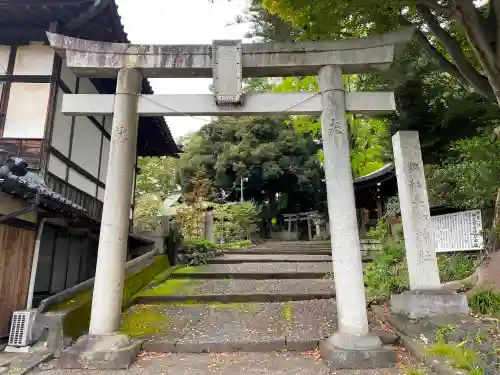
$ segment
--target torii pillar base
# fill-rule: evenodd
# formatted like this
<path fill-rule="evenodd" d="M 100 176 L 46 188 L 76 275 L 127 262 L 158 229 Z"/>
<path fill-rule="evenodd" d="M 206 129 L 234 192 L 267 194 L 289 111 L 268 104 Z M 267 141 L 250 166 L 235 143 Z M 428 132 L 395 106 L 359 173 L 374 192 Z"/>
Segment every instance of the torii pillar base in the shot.
<path fill-rule="evenodd" d="M 80 337 L 73 345 L 62 352 L 60 358 L 57 360 L 56 367 L 63 369 L 107 370 L 111 370 L 128 369 L 130 365 L 134 362 L 142 346 L 142 340 L 132 340 L 126 335 L 116 333 L 107 335 L 88 335 Z"/>
<path fill-rule="evenodd" d="M 363 336 L 354 336 L 337 333 L 326 340 L 320 342 L 320 350 L 325 364 L 331 371 L 343 369 L 365 369 L 388 368 L 394 367 L 397 361 L 397 352 L 391 348 L 383 347 L 380 338 L 374 334 L 370 334 Z"/>

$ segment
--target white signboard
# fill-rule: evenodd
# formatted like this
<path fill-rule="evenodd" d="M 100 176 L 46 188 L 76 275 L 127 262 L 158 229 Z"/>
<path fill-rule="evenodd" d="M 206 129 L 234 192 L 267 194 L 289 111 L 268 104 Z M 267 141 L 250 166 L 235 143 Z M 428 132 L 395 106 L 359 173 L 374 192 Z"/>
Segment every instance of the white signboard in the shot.
<path fill-rule="evenodd" d="M 434 235 L 436 246 L 436 252 L 470 251 L 477 250 L 482 250 L 484 247 L 482 231 L 482 221 L 480 209 L 456 213 L 436 216 L 431 217 L 434 231 Z"/>

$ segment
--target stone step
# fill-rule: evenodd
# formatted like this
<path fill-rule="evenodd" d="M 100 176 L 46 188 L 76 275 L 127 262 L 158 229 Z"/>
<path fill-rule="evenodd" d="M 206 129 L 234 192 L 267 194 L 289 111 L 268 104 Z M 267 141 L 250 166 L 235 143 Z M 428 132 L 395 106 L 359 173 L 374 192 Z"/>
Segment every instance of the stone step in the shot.
<path fill-rule="evenodd" d="M 246 263 L 262 263 L 285 262 L 313 263 L 320 262 L 331 262 L 332 260 L 331 256 L 327 255 L 313 255 L 291 254 L 236 254 L 229 252 L 224 255 L 224 256 L 209 260 L 208 264 L 223 264 Z"/>
<path fill-rule="evenodd" d="M 336 325 L 335 302 L 332 298 L 321 300 L 266 303 L 247 303 L 187 305 L 134 305 L 123 314 L 122 329 L 125 333 L 130 324 L 137 333 L 136 321 L 145 316 L 155 316 L 154 323 L 156 332 L 151 335 L 151 324 L 146 329 L 149 336 L 144 338 L 143 350 L 160 353 L 180 353 L 234 352 L 243 351 L 247 352 L 290 351 L 303 351 L 317 348 L 319 341 L 333 334 Z M 164 322 L 160 321 L 163 316 Z"/>
<path fill-rule="evenodd" d="M 153 304 L 173 302 L 183 302 L 187 303 L 200 302 L 272 302 L 300 300 L 330 299 L 335 297 L 334 284 L 333 280 L 321 279 L 313 279 L 293 280 L 289 279 L 267 280 L 249 280 L 233 279 L 195 280 L 169 280 L 151 289 L 143 291 L 134 300 L 134 304 Z"/>
<path fill-rule="evenodd" d="M 249 263 L 227 264 L 211 264 L 194 267 L 184 267 L 172 273 L 170 277 L 174 279 L 222 279 L 226 278 L 243 279 L 311 279 L 322 278 L 327 274 L 333 271 L 331 263 L 326 262 L 306 263 L 280 262 L 278 263 Z"/>
<path fill-rule="evenodd" d="M 283 243 L 285 244 L 275 245 L 270 246 L 268 245 L 261 245 L 253 247 L 253 249 L 331 249 L 331 245 L 330 244 L 320 245 L 310 245 L 306 243 L 307 244 L 289 244 Z"/>
<path fill-rule="evenodd" d="M 224 261 L 225 257 L 230 255 L 235 257 L 240 255 L 249 257 L 249 259 L 254 259 L 245 262 L 255 262 L 253 263 L 261 262 L 260 259 L 270 259 L 269 257 L 279 256 L 308 257 L 318 256 L 318 259 L 328 259 L 331 261 L 331 250 L 300 250 L 302 251 L 294 250 L 263 250 L 241 249 L 236 250 L 226 250 L 224 256 L 210 261 L 208 263 L 234 263 Z M 363 262 L 371 262 L 375 257 L 377 252 L 363 252 L 362 258 Z M 274 262 L 277 260 L 268 260 L 268 262 Z M 289 260 L 293 262 L 297 260 Z M 325 260 L 319 260 L 320 262 Z"/>
<path fill-rule="evenodd" d="M 287 375 L 329 375 L 329 371 L 322 360 L 315 358 L 313 353 L 306 355 L 295 352 L 282 352 L 254 353 L 241 352 L 224 354 L 214 353 L 199 354 L 181 353 L 174 353 L 155 361 L 148 358 L 132 365 L 127 374 L 155 375 L 161 374 L 192 375 Z M 399 369 L 388 370 L 379 374 L 399 374 Z M 363 371 L 359 375 L 373 375 L 373 372 Z"/>
<path fill-rule="evenodd" d="M 299 249 L 295 250 L 287 249 L 260 249 L 254 248 L 252 249 L 242 249 L 226 250 L 225 253 L 228 254 L 239 254 L 276 255 L 284 254 L 301 255 L 322 255 L 331 256 L 331 250 L 317 250 Z"/>

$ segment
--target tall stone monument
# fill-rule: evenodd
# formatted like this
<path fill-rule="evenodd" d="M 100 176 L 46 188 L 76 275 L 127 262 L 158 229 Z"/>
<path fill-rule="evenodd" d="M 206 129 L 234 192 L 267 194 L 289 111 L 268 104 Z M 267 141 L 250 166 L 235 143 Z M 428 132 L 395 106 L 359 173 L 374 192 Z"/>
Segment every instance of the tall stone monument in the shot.
<path fill-rule="evenodd" d="M 436 245 L 434 239 L 425 177 L 418 132 L 414 131 L 398 131 L 392 139 L 403 228 L 411 291 L 397 295 L 391 296 L 391 308 L 393 312 L 404 314 L 412 318 L 444 314 L 469 313 L 466 296 L 442 290 L 439 275 L 436 253 Z"/>

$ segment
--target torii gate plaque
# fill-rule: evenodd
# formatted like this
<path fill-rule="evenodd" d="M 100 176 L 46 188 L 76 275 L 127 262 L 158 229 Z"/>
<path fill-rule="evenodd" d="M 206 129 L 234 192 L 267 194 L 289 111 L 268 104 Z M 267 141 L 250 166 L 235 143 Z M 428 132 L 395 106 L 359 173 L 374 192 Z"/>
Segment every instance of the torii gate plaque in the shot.
<path fill-rule="evenodd" d="M 132 174 L 135 157 L 138 116 L 167 116 L 190 115 L 219 116 L 226 115 L 321 114 L 333 263 L 337 301 L 338 332 L 321 344 L 323 355 L 330 368 L 356 368 L 360 365 L 382 367 L 389 357 L 378 337 L 369 335 L 359 237 L 356 216 L 348 137 L 348 129 L 345 117 L 346 112 L 371 114 L 395 111 L 393 93 L 344 92 L 342 75 L 387 69 L 392 62 L 396 47 L 405 45 L 413 33 L 413 28 L 401 31 L 373 37 L 329 42 L 309 42 L 293 44 L 243 44 L 239 41 L 217 41 L 210 45 L 137 45 L 89 41 L 48 33 L 49 42 L 60 54 L 65 54 L 68 66 L 76 75 L 91 77 L 118 77 L 116 95 L 85 94 L 63 95 L 62 112 L 68 115 L 113 115 L 111 143 L 93 298 L 89 340 L 116 333 L 119 329 L 128 225 L 129 201 L 133 186 Z M 245 77 L 308 76 L 318 74 L 320 93 L 256 94 L 243 94 L 241 80 Z M 140 95 L 142 77 L 157 78 L 210 77 L 214 79 L 215 95 Z M 125 349 L 132 345 L 122 337 L 113 341 Z"/>

